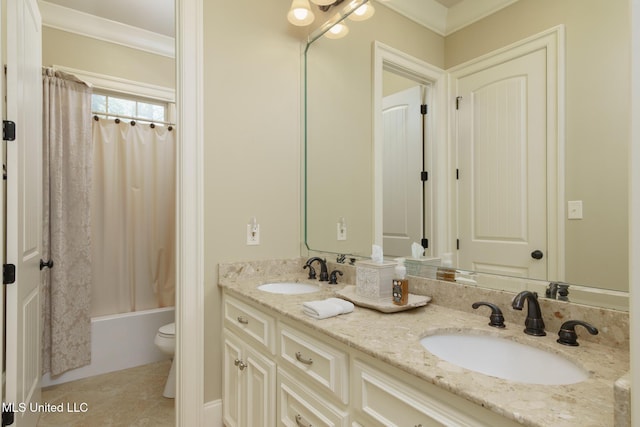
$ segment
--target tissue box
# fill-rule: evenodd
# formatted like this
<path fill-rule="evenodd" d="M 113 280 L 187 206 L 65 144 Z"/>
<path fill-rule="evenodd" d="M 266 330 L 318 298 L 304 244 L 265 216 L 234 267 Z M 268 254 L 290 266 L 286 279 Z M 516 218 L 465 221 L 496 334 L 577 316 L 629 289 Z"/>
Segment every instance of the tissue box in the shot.
<path fill-rule="evenodd" d="M 360 297 L 369 299 L 378 302 L 389 302 L 392 298 L 392 284 L 396 262 L 384 262 L 380 264 L 370 261 L 358 261 L 356 264 L 356 294 Z"/>
<path fill-rule="evenodd" d="M 431 278 L 436 278 L 437 267 L 441 265 L 441 259 L 438 257 L 428 257 L 423 258 L 406 258 L 405 263 L 408 275 L 424 277 Z"/>

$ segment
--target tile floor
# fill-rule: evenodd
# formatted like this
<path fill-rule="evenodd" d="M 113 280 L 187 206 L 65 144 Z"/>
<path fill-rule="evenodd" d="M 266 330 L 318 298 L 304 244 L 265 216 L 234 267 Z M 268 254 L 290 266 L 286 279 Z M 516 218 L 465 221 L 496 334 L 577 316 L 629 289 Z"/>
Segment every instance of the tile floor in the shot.
<path fill-rule="evenodd" d="M 139 426 L 168 427 L 175 425 L 174 399 L 163 398 L 162 394 L 170 366 L 170 360 L 151 364 L 53 386 L 43 389 L 41 402 L 53 405 L 64 404 L 65 411 L 59 413 L 49 412 L 41 413 L 37 427 L 96 427 Z M 74 407 L 79 411 L 86 407 L 86 412 L 72 412 Z M 65 409 L 70 407 L 71 411 Z"/>

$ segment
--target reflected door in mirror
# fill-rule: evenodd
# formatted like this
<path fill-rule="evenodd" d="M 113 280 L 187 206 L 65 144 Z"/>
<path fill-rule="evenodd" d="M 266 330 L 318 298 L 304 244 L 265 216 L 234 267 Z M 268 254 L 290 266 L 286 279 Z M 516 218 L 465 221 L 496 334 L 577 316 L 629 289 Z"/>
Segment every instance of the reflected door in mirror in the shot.
<path fill-rule="evenodd" d="M 386 256 L 410 256 L 412 243 L 421 241 L 423 234 L 422 219 L 423 191 L 420 176 L 423 166 L 423 136 L 421 107 L 422 87 L 415 86 L 385 97 L 383 101 L 384 142 L 383 149 L 383 247 Z"/>

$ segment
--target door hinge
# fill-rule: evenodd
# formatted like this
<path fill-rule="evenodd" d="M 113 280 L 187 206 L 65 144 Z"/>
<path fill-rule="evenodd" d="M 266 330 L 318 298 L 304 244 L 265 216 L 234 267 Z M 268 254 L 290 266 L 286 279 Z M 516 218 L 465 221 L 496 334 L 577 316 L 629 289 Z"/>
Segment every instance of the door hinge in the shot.
<path fill-rule="evenodd" d="M 14 264 L 4 264 L 3 267 L 3 284 L 11 284 L 15 283 L 15 277 L 16 269 Z"/>
<path fill-rule="evenodd" d="M 421 107 L 421 114 L 424 115 L 428 114 L 428 105 L 426 104 L 422 104 Z"/>
<path fill-rule="evenodd" d="M 462 98 L 461 96 L 457 96 L 456 99 L 456 110 L 458 110 L 460 105 L 460 102 Z"/>
<path fill-rule="evenodd" d="M 2 426 L 8 426 L 13 424 L 14 422 L 14 412 L 12 411 L 6 411 L 2 412 Z"/>
<path fill-rule="evenodd" d="M 421 178 L 420 178 L 422 182 L 428 181 L 428 171 L 422 171 L 421 174 Z"/>
<path fill-rule="evenodd" d="M 422 238 L 421 240 L 421 244 L 423 248 L 427 249 L 429 246 L 429 240 L 426 238 Z"/>
<path fill-rule="evenodd" d="M 11 121 L 3 120 L 3 140 L 8 141 L 14 141 L 15 139 L 15 123 Z"/>

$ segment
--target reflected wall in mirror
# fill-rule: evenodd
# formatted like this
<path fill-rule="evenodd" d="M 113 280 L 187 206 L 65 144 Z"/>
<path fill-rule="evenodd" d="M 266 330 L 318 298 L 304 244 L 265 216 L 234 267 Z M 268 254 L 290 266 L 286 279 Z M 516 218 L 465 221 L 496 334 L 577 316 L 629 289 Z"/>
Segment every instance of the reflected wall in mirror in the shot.
<path fill-rule="evenodd" d="M 559 201 L 558 240 L 563 242 L 560 275 L 547 279 L 624 292 L 628 291 L 628 180 L 627 175 L 630 29 L 627 20 L 628 1 L 568 0 L 519 0 L 489 16 L 446 36 L 438 34 L 389 9 L 382 3 L 376 3 L 376 15 L 368 21 L 351 26 L 350 36 L 340 40 L 319 39 L 308 48 L 306 59 L 306 244 L 311 250 L 369 256 L 380 222 L 375 217 L 383 205 L 376 195 L 375 179 L 383 179 L 375 165 L 374 133 L 375 125 L 372 45 L 376 40 L 442 70 L 456 70 L 484 55 L 558 26 L 564 27 L 564 58 L 559 58 L 564 80 L 564 90 L 559 95 L 564 102 L 558 131 L 563 140 L 558 154 L 558 183 Z M 427 225 L 419 225 L 429 243 L 426 255 L 440 256 L 444 252 L 455 252 L 458 235 L 456 204 L 456 183 L 439 185 L 452 177 L 438 174 L 455 172 L 458 158 L 447 158 L 456 152 L 450 128 L 433 143 L 445 157 L 433 156 L 429 178 L 436 188 L 431 189 L 434 206 L 421 203 L 421 217 Z M 582 201 L 582 219 L 569 219 L 569 202 Z M 347 240 L 338 240 L 336 229 L 340 217 L 347 223 Z M 454 100 L 448 99 L 444 113 L 452 121 Z M 389 92 L 390 83 L 384 82 L 384 90 Z M 438 218 L 438 212 L 447 212 L 443 218 Z M 444 114 L 433 108 L 433 114 Z"/>

